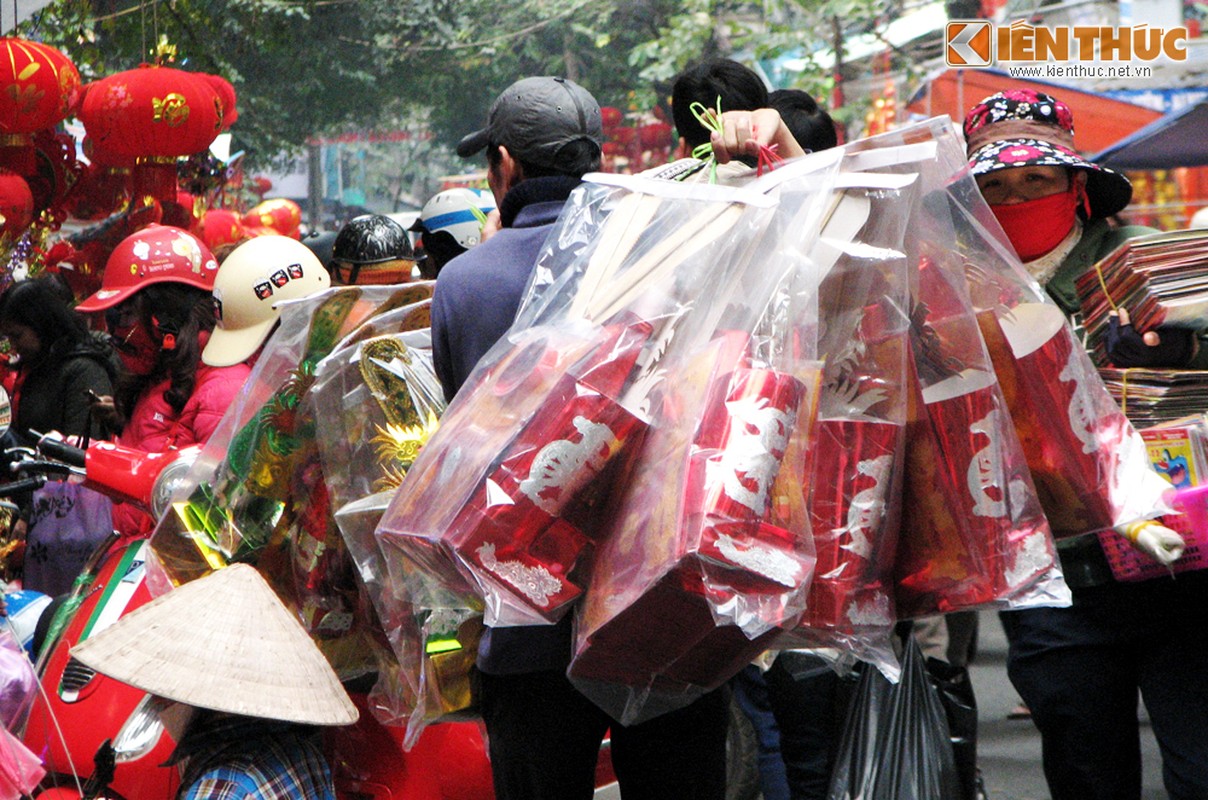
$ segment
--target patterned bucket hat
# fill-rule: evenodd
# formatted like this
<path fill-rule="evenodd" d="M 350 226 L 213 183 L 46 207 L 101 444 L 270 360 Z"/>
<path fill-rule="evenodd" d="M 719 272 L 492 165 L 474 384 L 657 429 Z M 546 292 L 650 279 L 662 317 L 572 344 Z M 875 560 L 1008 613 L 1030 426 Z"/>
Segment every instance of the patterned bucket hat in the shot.
<path fill-rule="evenodd" d="M 1124 175 L 1085 160 L 1074 148 L 1073 116 L 1068 106 L 1050 95 L 1032 90 L 1012 90 L 998 93 L 980 101 L 969 112 L 963 125 L 971 173 L 975 176 L 1010 168 L 1026 166 L 1063 166 L 1084 170 L 1087 174 L 1086 187 L 1092 218 L 1111 216 L 1127 206 L 1132 197 L 1132 185 Z"/>

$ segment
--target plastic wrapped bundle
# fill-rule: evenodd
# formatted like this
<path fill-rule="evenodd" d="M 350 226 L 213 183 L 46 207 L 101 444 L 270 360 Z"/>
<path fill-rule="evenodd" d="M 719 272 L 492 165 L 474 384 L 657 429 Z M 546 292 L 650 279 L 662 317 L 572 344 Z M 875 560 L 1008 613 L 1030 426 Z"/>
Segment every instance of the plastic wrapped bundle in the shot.
<path fill-rule="evenodd" d="M 654 359 L 684 315 L 661 285 L 683 279 L 672 268 L 739 221 L 731 203 L 714 202 L 704 210 L 606 186 L 592 186 L 575 193 L 549 241 L 565 245 L 542 256 L 528 300 L 511 331 L 481 360 L 444 417 L 441 429 L 418 459 L 407 484 L 384 518 L 378 536 L 393 571 L 394 551 L 402 561 L 425 563 L 456 583 L 460 572 L 472 576 L 486 601 L 488 625 L 550 624 L 561 618 L 580 594 L 601 522 L 600 510 L 625 454 L 640 445 L 645 426 L 643 386 L 655 376 Z M 671 237 L 649 235 L 650 226 L 676 234 Z M 402 574 L 394 583 L 396 590 L 408 580 Z"/>
<path fill-rule="evenodd" d="M 376 654 L 388 652 L 372 607 L 343 544 L 333 516 L 332 491 L 342 496 L 349 472 L 341 471 L 330 485 L 320 460 L 316 435 L 321 426 L 312 391 L 323 360 L 334 351 L 342 355 L 367 319 L 389 317 L 395 329 L 427 325 L 431 283 L 384 289 L 339 288 L 286 306 L 280 327 L 269 340 L 247 385 L 188 475 L 172 511 L 161 520 L 150 542 L 162 577 L 177 585 L 239 560 L 255 564 L 292 609 L 343 678 L 351 678 L 378 669 Z M 427 409 L 425 418 L 434 417 L 441 407 L 439 387 L 429 368 L 406 399 Z M 380 376 L 352 365 L 359 380 Z M 371 473 L 378 460 L 362 462 Z M 323 417 L 321 422 L 335 425 L 336 417 Z M 366 417 L 364 408 L 351 413 Z"/>
<path fill-rule="evenodd" d="M 821 282 L 819 309 L 819 350 L 826 360 L 819 415 L 807 460 L 810 472 L 803 483 L 818 558 L 805 612 L 797 628 L 777 643 L 782 647 L 831 647 L 873 663 L 891 675 L 897 672 L 890 637 L 896 617 L 893 599 L 892 575 L 900 515 L 906 406 L 906 340 L 908 293 L 906 262 L 902 244 L 911 198 L 915 197 L 914 162 L 931 152 L 925 148 L 878 154 L 878 176 L 911 178 L 910 185 L 845 189 L 847 233 L 840 238 L 830 234 L 829 224 L 813 254 L 821 261 L 834 260 Z M 846 155 L 847 163 L 857 167 L 862 156 Z M 833 253 L 827 260 L 827 242 Z"/>
<path fill-rule="evenodd" d="M 913 376 L 917 382 L 908 429 L 906 493 L 896 572 L 899 616 L 910 617 L 961 610 L 999 602 L 1027 589 L 1052 567 L 1055 556 L 1045 516 L 1036 497 L 1018 440 L 970 307 L 962 300 L 961 287 L 948 284 L 949 276 L 924 257 L 920 266 L 916 305 L 911 334 Z"/>
<path fill-rule="evenodd" d="M 999 317 L 991 310 L 977 315 L 1029 460 L 1032 473 L 1055 535 L 1061 537 L 1101 530 L 1155 514 L 1161 509 L 1160 500 L 1164 487 L 1159 475 L 1139 465 L 1149 466 L 1142 440 L 1109 394 L 1058 306 L 1042 303 L 1021 303 Z"/>
<path fill-rule="evenodd" d="M 373 671 L 389 682 L 397 669 L 372 600 L 380 594 L 376 585 L 383 570 L 372 533 L 379 517 L 346 517 L 337 512 L 375 491 L 390 494 L 404 478 L 407 470 L 433 429 L 444 406 L 442 393 L 432 367 L 427 328 L 408 330 L 427 323 L 427 307 L 411 305 L 376 316 L 353 332 L 315 366 L 315 381 L 299 404 L 300 429 L 311 433 L 295 453 L 288 506 L 280 524 L 282 542 L 263 553 L 261 563 L 272 570 L 275 586 L 296 610 L 344 679 Z"/>
<path fill-rule="evenodd" d="M 1150 467 L 1142 441 L 1105 388 L 1079 338 L 1062 313 L 1018 261 L 970 175 L 964 171 L 963 153 L 952 132 L 937 128 L 936 138 L 950 163 L 950 178 L 918 209 L 911 230 L 920 248 L 942 271 L 962 277 L 1042 505 L 1054 536 L 1059 538 L 1099 530 L 1159 514 L 1168 509 L 1163 501 L 1164 482 Z"/>
<path fill-rule="evenodd" d="M 678 335 L 668 341 L 658 364 L 663 379 L 649 395 L 652 431 L 622 478 L 582 606 L 577 616 L 575 651 L 569 674 L 576 686 L 617 719 L 630 724 L 685 704 L 722 683 L 798 621 L 806 605 L 815 554 L 803 489 L 820 376 L 817 352 L 817 286 L 823 270 L 807 256 L 835 202 L 833 159 L 800 165 L 801 173 L 780 173 L 775 212 L 756 229 L 734 232 L 725 248 L 715 252 L 716 284 L 741 286 L 743 290 L 719 295 L 726 303 L 712 310 L 702 302 L 681 320 Z"/>
<path fill-rule="evenodd" d="M 640 419 L 616 401 L 651 330 L 638 320 L 620 320 L 567 335 L 555 329 L 534 330 L 492 368 L 476 371 L 472 389 L 463 391 L 411 472 L 406 488 L 383 521 L 382 547 L 414 559 L 418 550 L 431 555 L 420 559 L 436 569 L 436 553 L 448 553 L 450 578 L 456 582 L 454 562 L 471 572 L 488 597 L 496 623 L 555 622 L 582 590 L 574 571 L 592 539 L 591 498 L 602 490 L 607 464 L 643 431 Z M 462 397 L 479 398 L 476 402 L 460 403 Z"/>
<path fill-rule="evenodd" d="M 578 618 L 575 653 L 569 675 L 582 691 L 623 722 L 632 723 L 688 702 L 733 675 L 800 617 L 813 565 L 813 545 L 803 511 L 800 484 L 814 409 L 817 376 L 750 367 L 743 335 L 720 337 L 682 368 L 671 372 L 659 429 L 653 433 L 633 470 L 624 476 L 625 496 L 609 517 L 613 521 L 596 561 L 587 597 Z"/>

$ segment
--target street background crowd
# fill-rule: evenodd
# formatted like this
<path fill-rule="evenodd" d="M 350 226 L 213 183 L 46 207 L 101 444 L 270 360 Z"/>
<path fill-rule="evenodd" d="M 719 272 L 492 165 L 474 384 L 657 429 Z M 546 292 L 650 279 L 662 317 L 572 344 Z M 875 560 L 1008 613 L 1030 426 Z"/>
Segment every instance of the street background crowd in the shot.
<path fill-rule="evenodd" d="M 371 714 L 403 716 L 410 745 L 433 721 L 427 669 L 437 640 L 461 652 L 497 798 L 591 797 L 604 741 L 624 797 L 729 797 L 736 706 L 759 742 L 754 762 L 764 799 L 857 796 L 884 781 L 879 758 L 904 769 L 892 796 L 999 797 L 977 760 L 978 626 L 1002 626 L 1008 676 L 1040 738 L 1040 767 L 1051 798 L 1143 797 L 1141 701 L 1156 744 L 1167 797 L 1208 797 L 1208 690 L 1198 676 L 1208 656 L 1204 571 L 1178 567 L 1190 542 L 1167 524 L 1161 489 L 1131 427 L 1097 430 L 1107 390 L 1078 380 L 1071 400 L 1121 477 L 1094 487 L 1112 512 L 1098 522 L 1065 523 L 1076 501 L 1051 494 L 1021 432 L 1030 478 L 993 479 L 1010 457 L 978 455 L 982 487 L 1018 535 L 995 556 L 1021 559 L 991 573 L 1009 584 L 971 598 L 935 580 L 947 550 L 918 557 L 916 609 L 879 622 L 888 656 L 838 648 L 834 639 L 744 633 L 659 668 L 618 702 L 609 681 L 587 671 L 589 598 L 577 612 L 536 618 L 515 599 L 584 578 L 570 567 L 579 552 L 546 553 L 624 516 L 576 495 L 585 485 L 620 504 L 642 462 L 605 470 L 601 464 L 625 448 L 623 436 L 592 453 L 585 420 L 555 457 L 525 441 L 552 479 L 491 478 L 491 491 L 514 493 L 505 504 L 472 496 L 452 511 L 447 551 L 425 563 L 434 529 L 409 528 L 459 489 L 451 474 L 476 437 L 537 435 L 496 398 L 535 403 L 550 377 L 569 376 L 607 408 L 624 406 L 621 389 L 600 389 L 623 362 L 622 383 L 676 350 L 674 323 L 642 361 L 631 338 L 652 335 L 629 320 L 602 351 L 522 338 L 558 311 L 559 268 L 577 257 L 573 208 L 594 214 L 590 175 L 608 167 L 605 111 L 586 87 L 565 77 L 525 76 L 501 91 L 455 152 L 485 168 L 485 186 L 434 193 L 409 227 L 383 214 L 359 214 L 327 235 L 307 230 L 299 203 L 269 198 L 241 213 L 215 206 L 140 159 L 126 205 L 100 223 L 60 236 L 62 221 L 102 196 L 53 127 L 34 150 L 59 159 L 60 173 L 45 186 L 12 155 L 4 235 L 13 244 L 0 300 L 0 331 L 8 342 L 2 382 L 11 400 L 10 447 L 39 447 L 46 433 L 84 447 L 108 440 L 140 453 L 203 452 L 181 518 L 149 515 L 147 498 L 56 481 L 14 497 L 5 565 L 13 586 L 54 598 L 73 593 L 93 556 L 149 540 L 148 603 L 74 643 L 63 637 L 68 611 L 20 639 L 36 654 L 59 646 L 91 670 L 151 695 L 173 743 L 178 797 L 339 797 L 339 767 L 325 736 Z M 861 314 L 901 327 L 879 339 L 857 324 L 858 345 L 910 341 L 922 392 L 966 373 L 951 354 L 946 301 L 965 322 L 1006 303 L 1055 307 L 1082 361 L 1083 277 L 1128 240 L 1157 231 L 1120 222 L 1134 192 L 1128 177 L 1090 161 L 1076 148 L 1074 116 L 1058 95 L 1010 88 L 975 102 L 960 125 L 918 123 L 921 138 L 958 149 L 959 167 L 923 197 L 889 181 L 868 196 L 897 210 L 836 238 L 831 222 L 857 213 L 839 204 L 808 235 L 840 247 L 819 276 L 812 325 L 838 328 L 847 301 L 823 276 L 854 274 L 879 226 L 937 214 L 966 253 L 998 252 L 997 276 L 960 273 L 968 288 L 918 301 L 892 280 L 874 278 Z M 740 193 L 799 166 L 832 192 L 841 161 L 861 152 L 811 94 L 769 90 L 761 75 L 733 60 L 710 57 L 679 71 L 671 82 L 668 163 L 650 164 L 629 191 L 704 202 L 712 196 L 760 207 Z M 1114 305 L 1100 346 L 1112 368 L 1200 371 L 1208 358 L 1199 321 L 1133 327 L 1128 307 Z M 925 494 L 860 506 L 853 483 L 841 502 L 878 522 L 821 531 L 853 538 L 836 550 L 859 553 L 858 534 L 896 530 L 888 518 L 904 513 L 903 540 L 950 524 L 923 512 Z M 78 112 L 95 146 L 121 155 L 123 136 L 107 129 L 116 99 L 142 91 L 129 76 L 109 87 L 91 83 Z M 365 464 L 339 475 L 330 456 L 385 439 L 397 468 L 387 489 L 360 484 Z M 209 110 L 210 135 L 237 122 L 234 89 L 210 75 L 180 100 Z M 1113 573 L 1102 537 L 1116 537 L 1169 573 L 1134 583 Z M 870 756 L 851 742 L 876 735 L 878 703 L 903 709 L 922 743 L 904 734 Z M 916 229 L 900 234 L 928 289 L 954 279 Z M 640 316 L 663 299 L 653 281 L 630 293 L 615 272 L 600 295 Z M 816 367 L 820 419 L 859 396 L 849 379 Z M 330 418 L 320 404 L 338 363 L 359 364 L 360 395 L 350 389 Z M 480 637 L 436 636 L 436 611 L 461 611 L 474 603 Z M 342 512 L 385 491 L 366 547 Z M 754 455 L 777 466 L 793 451 L 762 432 Z M 496 536 L 516 562 L 465 547 L 474 536 Z M 901 401 L 901 435 L 918 435 L 919 410 Z M 466 522 L 527 503 L 545 514 Z M 761 533 L 790 518 L 762 505 L 754 518 Z M 1047 520 L 1023 563 L 1027 514 Z M 604 224 L 591 242 L 618 246 L 630 233 Z M 622 633 L 637 658 L 667 644 Z M 699 658 L 716 680 L 674 681 Z M 675 407 L 673 386 L 649 414 L 658 423 Z M 799 580 L 783 594 L 786 622 L 806 585 Z M 388 422 L 374 430 L 348 421 L 371 410 Z M 887 166 L 923 162 L 903 143 Z M 423 656 L 418 687 L 407 667 L 417 641 Z M 741 282 L 733 300 L 755 302 L 759 289 Z M 973 446 L 941 440 L 937 460 Z M 192 616 L 209 598 L 226 599 L 204 619 Z M 80 85 L 58 60 L 64 94 Z M 141 71 L 161 81 L 176 80 L 163 65 Z M 737 582 L 730 608 L 756 593 Z M 922 686 L 926 700 L 905 701 L 907 685 Z M 739 481 L 756 481 L 760 467 L 742 467 Z M 1003 389 L 1013 414 L 1028 403 Z M 1067 379 L 1054 374 L 1031 378 L 1055 387 Z M 806 249 L 804 260 L 825 265 L 820 249 Z M 591 585 L 618 578 L 597 567 Z"/>

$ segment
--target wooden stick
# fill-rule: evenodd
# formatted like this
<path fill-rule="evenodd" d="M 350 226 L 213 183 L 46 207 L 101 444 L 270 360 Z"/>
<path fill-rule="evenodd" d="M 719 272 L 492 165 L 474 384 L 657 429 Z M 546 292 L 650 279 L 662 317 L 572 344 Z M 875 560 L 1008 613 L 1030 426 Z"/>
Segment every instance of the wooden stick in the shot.
<path fill-rule="evenodd" d="M 661 199 L 656 196 L 634 192 L 625 196 L 610 214 L 598 236 L 600 241 L 583 274 L 569 312 L 572 319 L 584 316 L 590 299 L 623 262 L 638 239 L 645 230 L 661 204 Z"/>
<path fill-rule="evenodd" d="M 739 204 L 716 205 L 721 207 L 712 206 L 662 240 L 636 263 L 617 276 L 591 300 L 588 317 L 597 321 L 606 320 L 691 257 L 729 231 L 743 214 L 743 206 Z"/>

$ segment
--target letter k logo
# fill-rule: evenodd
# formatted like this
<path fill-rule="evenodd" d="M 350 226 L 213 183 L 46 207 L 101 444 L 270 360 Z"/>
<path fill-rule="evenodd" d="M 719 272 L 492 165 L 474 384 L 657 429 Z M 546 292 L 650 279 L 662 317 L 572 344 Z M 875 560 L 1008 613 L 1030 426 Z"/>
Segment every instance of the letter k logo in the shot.
<path fill-rule="evenodd" d="M 989 67 L 993 60 L 993 27 L 990 22 L 982 20 L 975 21 L 951 21 L 947 23 L 945 31 L 945 63 L 951 67 Z"/>

